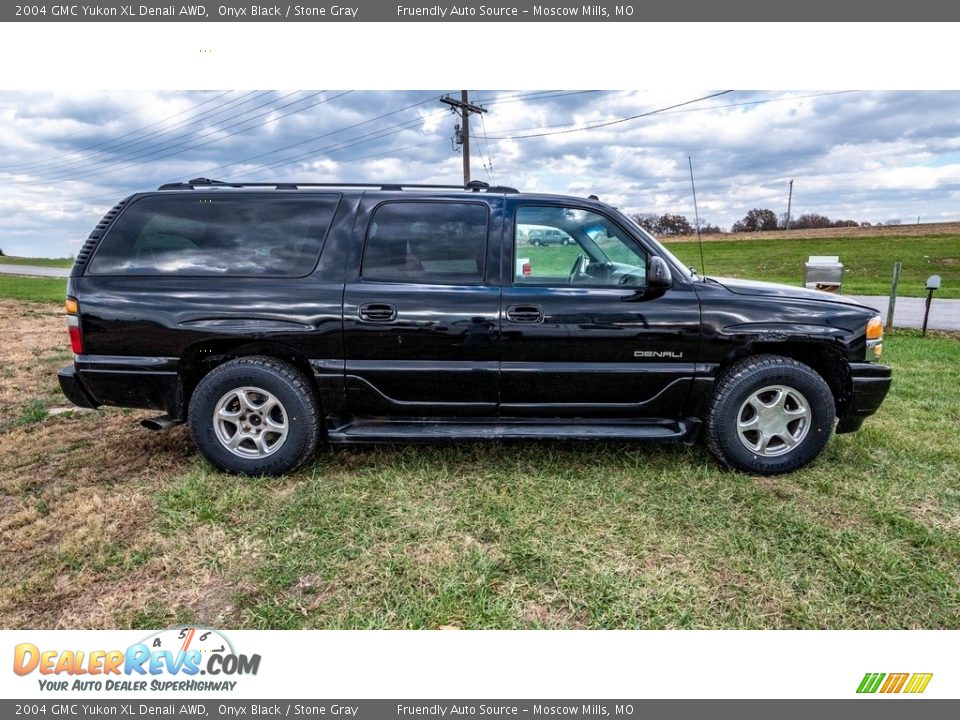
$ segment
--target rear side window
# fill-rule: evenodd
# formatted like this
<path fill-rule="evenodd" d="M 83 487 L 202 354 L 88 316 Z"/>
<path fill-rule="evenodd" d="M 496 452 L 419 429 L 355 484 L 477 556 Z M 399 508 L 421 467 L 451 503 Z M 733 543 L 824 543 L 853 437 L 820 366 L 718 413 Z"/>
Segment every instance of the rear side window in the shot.
<path fill-rule="evenodd" d="M 487 237 L 488 213 L 486 205 L 473 203 L 416 202 L 395 202 L 381 205 L 374 213 L 368 229 L 361 269 L 362 279 L 392 282 L 450 284 L 481 284 L 484 275 Z"/>
<path fill-rule="evenodd" d="M 318 260 L 322 243 L 339 201 L 338 195 L 293 197 L 254 195 L 234 197 L 197 193 L 189 195 L 143 197 L 131 204 L 106 234 L 90 263 L 88 272 L 98 275 L 269 276 L 301 277 L 311 273 Z"/>

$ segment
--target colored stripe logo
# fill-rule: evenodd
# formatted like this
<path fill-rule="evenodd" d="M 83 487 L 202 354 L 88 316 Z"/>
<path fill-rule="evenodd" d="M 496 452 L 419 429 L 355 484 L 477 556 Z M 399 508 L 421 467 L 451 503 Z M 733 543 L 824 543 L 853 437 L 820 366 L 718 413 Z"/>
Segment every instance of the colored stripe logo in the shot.
<path fill-rule="evenodd" d="M 909 694 L 919 694 L 924 692 L 933 676 L 933 673 L 871 673 L 867 672 L 864 676 L 856 691 L 859 694 L 871 694 L 875 693 L 888 694 L 904 693 Z"/>

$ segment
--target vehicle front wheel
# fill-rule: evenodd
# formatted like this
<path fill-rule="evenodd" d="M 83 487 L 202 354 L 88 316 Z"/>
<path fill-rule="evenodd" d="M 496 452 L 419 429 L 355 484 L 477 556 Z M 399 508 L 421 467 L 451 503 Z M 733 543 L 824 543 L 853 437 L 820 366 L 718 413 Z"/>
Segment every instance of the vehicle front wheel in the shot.
<path fill-rule="evenodd" d="M 819 455 L 829 440 L 835 417 L 835 404 L 831 390 L 823 378 L 808 366 L 790 358 L 774 355 L 758 355 L 742 359 L 723 372 L 718 379 L 706 416 L 705 433 L 707 447 L 718 460 L 729 467 L 759 475 L 772 475 L 789 472 L 806 466 Z"/>
<path fill-rule="evenodd" d="M 293 471 L 309 459 L 316 449 L 320 434 L 320 422 L 316 397 L 306 376 L 295 367 L 271 357 L 253 356 L 235 359 L 218 366 L 200 381 L 190 401 L 189 422 L 192 435 L 200 450 L 211 463 L 226 472 L 250 475 L 278 475 Z"/>

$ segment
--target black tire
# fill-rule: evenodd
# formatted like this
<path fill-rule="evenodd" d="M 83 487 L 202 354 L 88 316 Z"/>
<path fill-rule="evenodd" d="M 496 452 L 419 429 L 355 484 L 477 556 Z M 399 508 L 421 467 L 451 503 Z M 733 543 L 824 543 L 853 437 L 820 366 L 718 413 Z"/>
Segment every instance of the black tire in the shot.
<path fill-rule="evenodd" d="M 822 377 L 808 366 L 790 358 L 774 355 L 757 355 L 742 359 L 728 368 L 718 377 L 705 420 L 705 438 L 708 449 L 725 466 L 753 474 L 766 476 L 790 472 L 806 466 L 820 454 L 831 436 L 836 412 L 834 399 L 829 387 Z M 799 393 L 800 401 L 805 399 L 810 423 L 804 428 L 800 423 L 807 420 L 791 420 L 786 431 L 800 438 L 791 449 L 781 435 L 773 438 L 770 449 L 757 451 L 762 443 L 761 431 L 745 430 L 746 438 L 742 439 L 738 427 L 738 420 L 751 421 L 754 412 L 753 398 L 776 397 L 776 391 L 767 396 L 755 394 L 773 386 L 791 389 Z M 790 412 L 799 412 L 802 405 L 786 393 Z M 754 441 L 755 449 L 749 448 L 746 443 Z M 783 453 L 768 457 L 764 452 Z"/>
<path fill-rule="evenodd" d="M 269 356 L 250 356 L 229 361 L 215 368 L 202 379 L 194 392 L 189 405 L 189 423 L 192 435 L 201 452 L 214 465 L 225 472 L 248 475 L 278 475 L 290 472 L 303 465 L 315 452 L 321 434 L 318 403 L 309 380 L 299 369 Z M 277 419 L 285 422 L 285 436 L 273 449 L 266 448 L 260 456 L 240 457 L 235 452 L 259 453 L 261 449 L 252 439 L 236 451 L 231 451 L 218 435 L 214 412 L 228 394 L 241 388 L 261 389 L 274 397 L 270 404 Z M 262 437 L 265 441 L 270 430 L 260 419 L 260 429 L 250 429 L 257 433 L 266 430 Z M 267 394 L 252 393 L 252 397 L 267 404 Z M 240 422 L 227 421 L 226 427 L 234 426 L 240 432 Z M 240 413 L 248 412 L 236 401 Z"/>

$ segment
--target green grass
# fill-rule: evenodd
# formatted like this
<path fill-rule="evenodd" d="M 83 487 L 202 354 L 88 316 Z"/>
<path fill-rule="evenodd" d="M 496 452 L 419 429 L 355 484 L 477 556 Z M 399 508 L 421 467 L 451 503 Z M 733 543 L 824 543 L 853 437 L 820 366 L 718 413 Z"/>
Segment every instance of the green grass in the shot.
<path fill-rule="evenodd" d="M 449 625 L 466 628 L 588 627 L 593 628 L 956 628 L 960 623 L 960 379 L 960 339 L 898 331 L 887 339 L 885 358 L 896 370 L 891 397 L 859 433 L 835 437 L 815 465 L 785 477 L 761 478 L 721 470 L 702 448 L 538 443 L 326 450 L 300 474 L 280 479 L 232 477 L 216 473 L 201 461 L 183 476 L 171 478 L 155 501 L 154 527 L 164 537 L 217 537 L 215 547 L 197 547 L 194 562 L 220 576 L 230 590 L 231 625 L 254 628 L 428 628 Z M 176 603 L 117 621 L 137 625 L 145 616 L 153 627 L 203 617 L 202 609 Z M 162 594 L 163 577 L 153 580 Z"/>
<path fill-rule="evenodd" d="M 528 258 L 531 263 L 534 275 L 539 278 L 548 277 L 567 278 L 577 257 L 582 252 L 579 246 L 573 245 L 564 246 L 560 245 L 536 246 L 522 244 L 517 251 L 517 259 Z"/>
<path fill-rule="evenodd" d="M 50 302 L 63 303 L 66 292 L 66 279 L 54 278 L 38 278 L 0 274 L 0 298 L 4 298 L 37 302 Z"/>
<path fill-rule="evenodd" d="M 942 286 L 936 297 L 960 298 L 960 236 L 935 236 L 930 237 L 898 237 L 711 241 L 703 243 L 704 263 L 708 275 L 747 278 L 797 285 L 802 283 L 805 262 L 810 255 L 838 255 L 845 268 L 843 292 L 847 294 L 885 295 L 889 293 L 894 262 L 900 261 L 903 265 L 899 289 L 899 295 L 913 297 L 925 296 L 925 281 L 932 273 L 942 276 Z M 701 266 L 697 242 L 667 243 L 668 248 L 683 261 L 699 270 Z"/>
<path fill-rule="evenodd" d="M 26 265 L 44 267 L 48 267 L 71 268 L 74 262 L 73 258 L 37 258 L 2 255 L 0 258 L 0 263 L 14 265 Z"/>
<path fill-rule="evenodd" d="M 48 414 L 46 403 L 41 399 L 35 398 L 29 401 L 19 416 L 14 422 L 21 425 L 40 422 L 47 418 Z"/>

